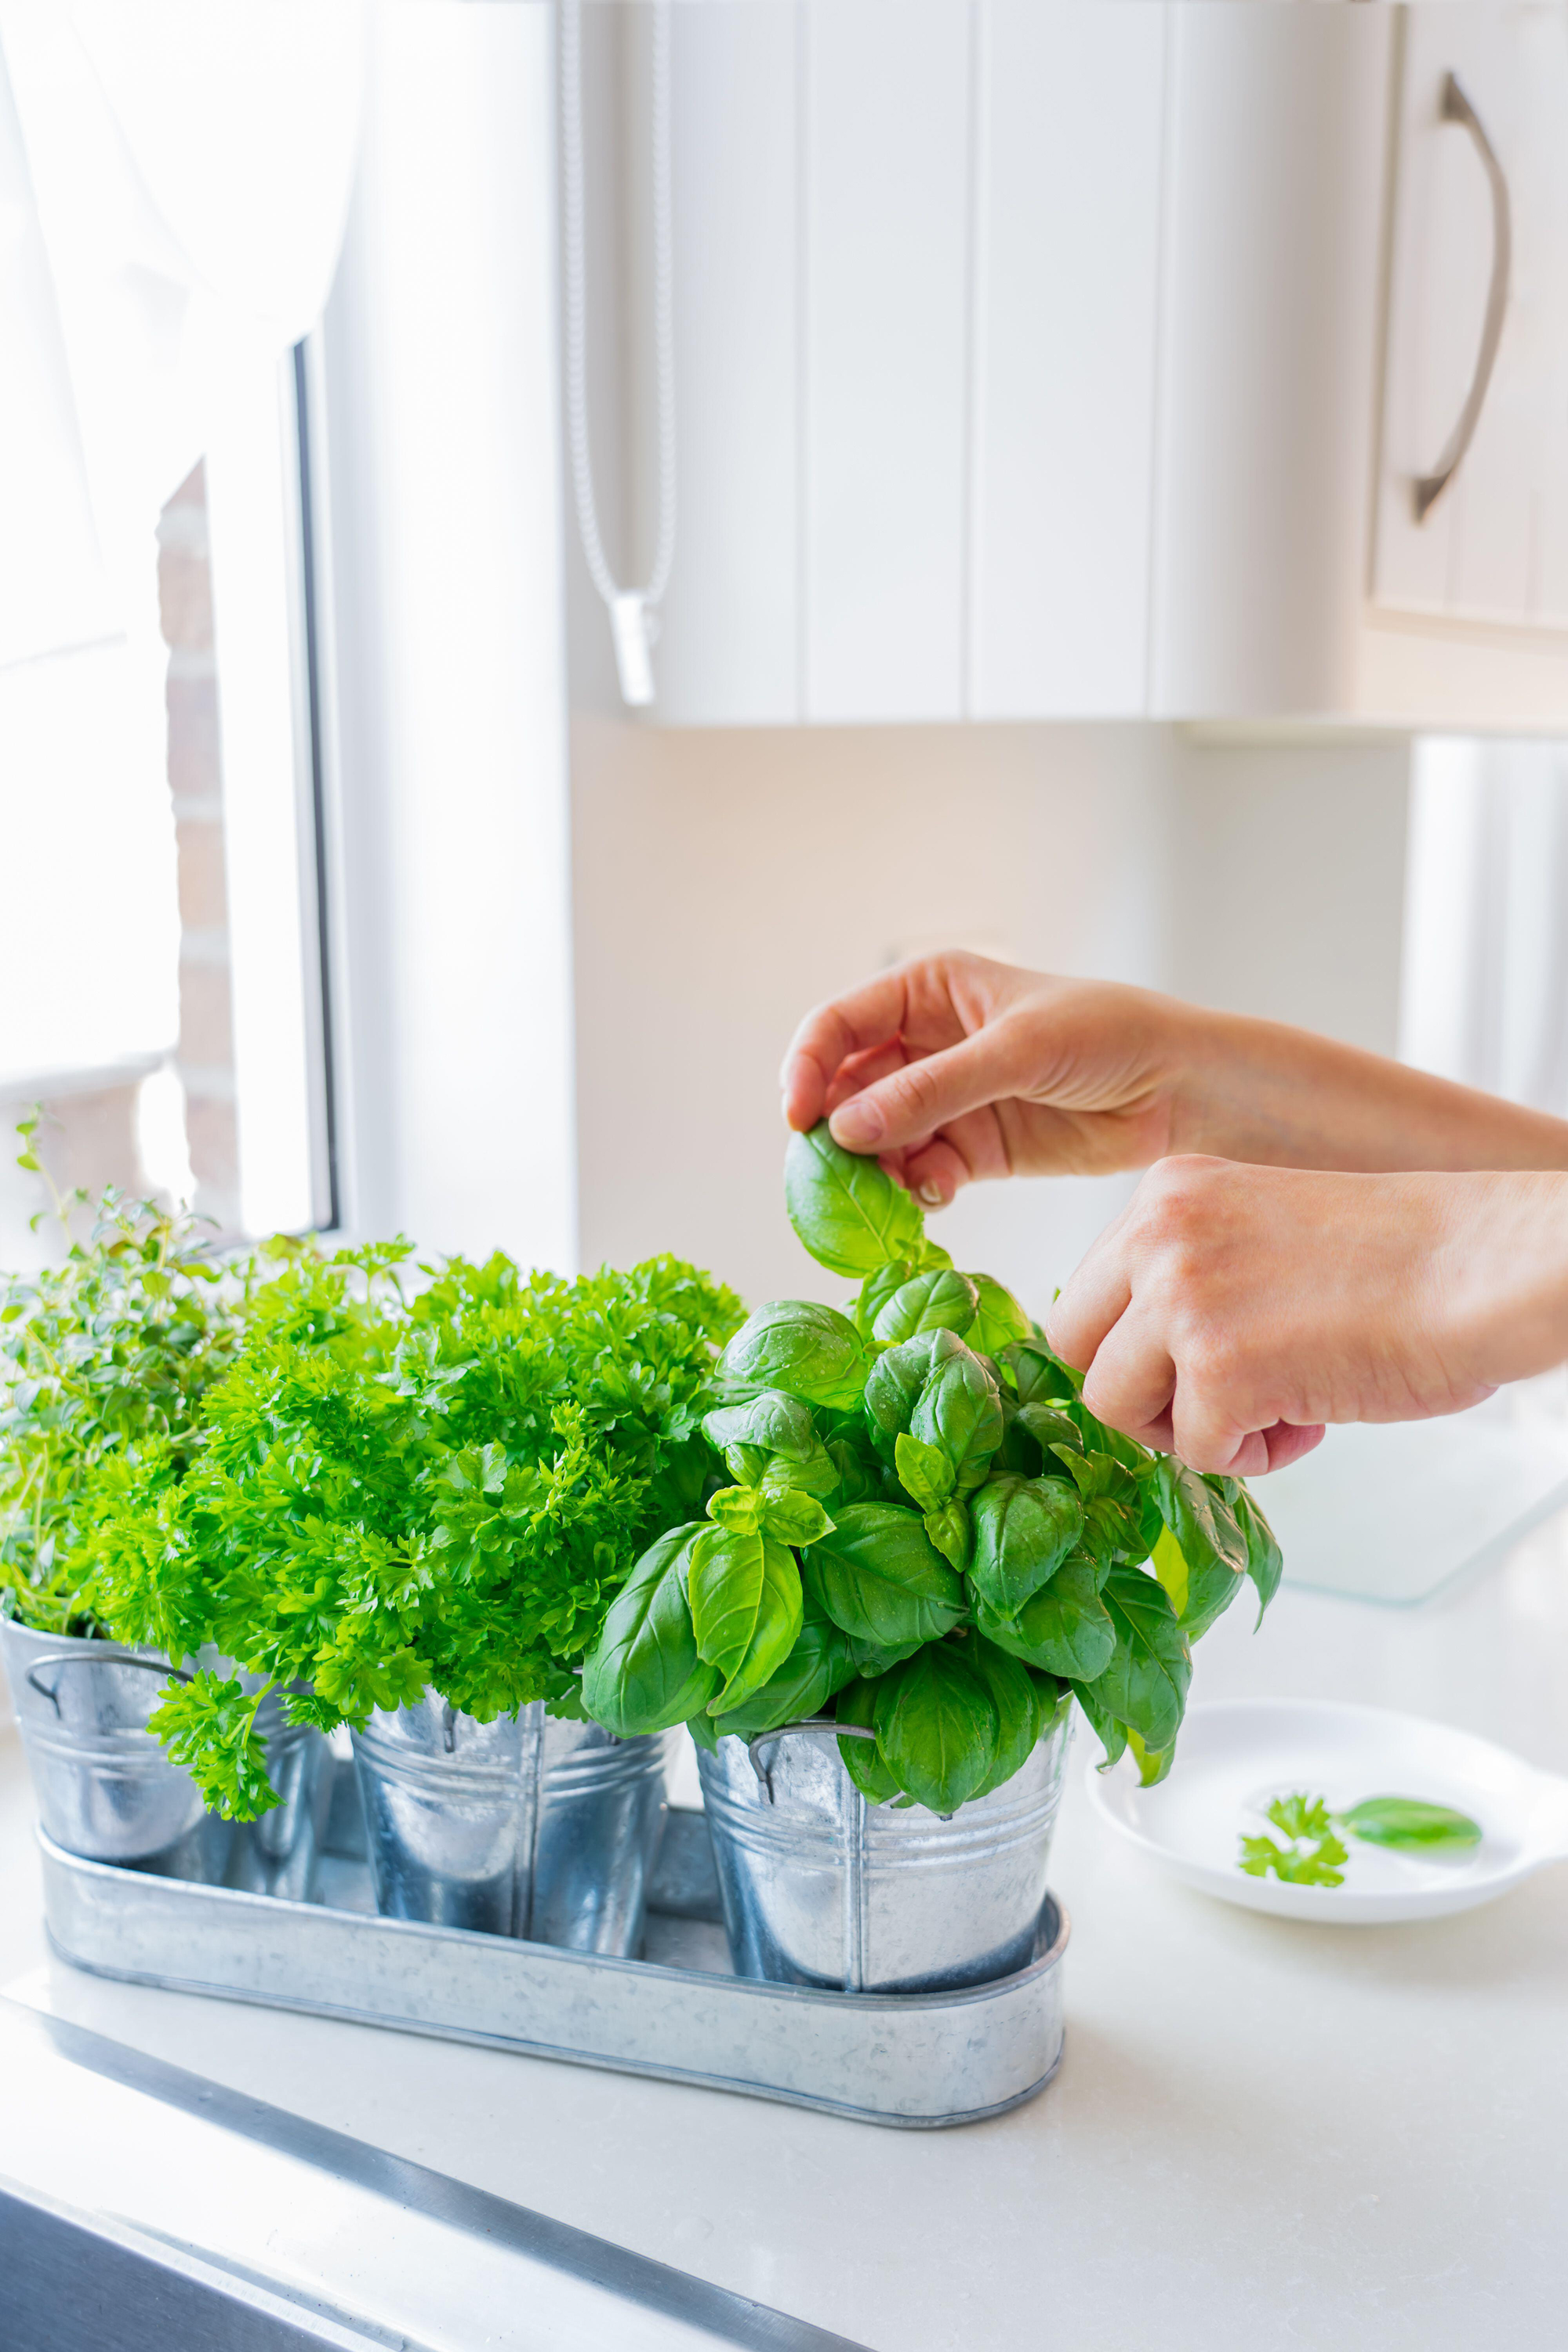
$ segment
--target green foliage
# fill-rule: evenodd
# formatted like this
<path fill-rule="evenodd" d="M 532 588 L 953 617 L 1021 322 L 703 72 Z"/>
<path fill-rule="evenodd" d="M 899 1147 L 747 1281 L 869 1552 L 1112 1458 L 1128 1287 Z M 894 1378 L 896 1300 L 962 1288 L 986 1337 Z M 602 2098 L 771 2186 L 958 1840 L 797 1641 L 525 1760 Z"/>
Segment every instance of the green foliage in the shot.
<path fill-rule="evenodd" d="M 263 1269 L 260 1258 L 220 1265 L 200 1222 L 110 1190 L 90 1205 L 79 1192 L 55 1196 L 54 1213 L 68 1244 L 64 1262 L 33 1276 L 0 1277 L 0 1605 L 39 1632 L 74 1635 L 100 1629 L 90 1590 L 92 1564 L 83 1551 L 88 1491 L 100 1475 L 111 1475 L 142 1447 L 151 1448 L 178 1476 L 193 1459 L 204 1399 L 235 1358 L 248 1294 Z M 42 1174 L 33 1118 L 22 1121 L 20 1167 Z M 91 1208 L 91 1225 L 86 1241 L 70 1239 L 71 1213 Z"/>
<path fill-rule="evenodd" d="M 1058 1360 L 1016 1300 L 989 1276 L 962 1273 L 925 1239 L 920 1207 L 876 1162 L 842 1152 L 822 1127 L 790 1145 L 785 1201 L 797 1234 L 824 1265 L 862 1280 L 849 1316 L 805 1301 L 772 1302 L 731 1340 L 719 1367 L 724 1401 L 702 1421 L 710 1487 L 717 1455 L 731 1479 L 708 1500 L 710 1528 L 694 1541 L 685 1586 L 666 1569 L 659 1633 L 638 1632 L 653 1610 L 613 1612 L 584 1679 L 588 1709 L 612 1728 L 651 1728 L 679 1698 L 705 1745 L 725 1730 L 751 1738 L 834 1706 L 837 1721 L 876 1735 L 838 1743 L 847 1771 L 870 1801 L 928 1804 L 944 1812 L 1006 1783 L 1074 1692 L 1112 1763 L 1131 1748 L 1146 1784 L 1169 1771 L 1191 1678 L 1191 1646 L 1250 1574 L 1265 1603 L 1279 1580 L 1279 1553 L 1261 1512 L 1237 1480 L 1203 1478 L 1106 1427 L 1083 1405 L 1080 1376 Z M 692 1655 L 722 1672 L 723 1686 L 693 1702 Z"/>
<path fill-rule="evenodd" d="M 716 1350 L 739 1320 L 738 1301 L 706 1277 L 668 1258 L 568 1281 L 549 1274 L 524 1275 L 507 1258 L 447 1261 L 410 1304 L 395 1280 L 402 1245 L 321 1254 L 300 1249 L 247 1300 L 242 1344 L 206 1394 L 188 1459 L 165 1439 L 129 1448 L 91 1482 L 86 1540 L 98 1608 L 116 1635 L 182 1656 L 209 1643 L 272 1687 L 308 1686 L 289 1710 L 326 1728 L 414 1701 L 426 1685 L 483 1721 L 538 1698 L 577 1712 L 576 1664 L 601 1633 L 640 1549 L 675 1518 L 687 1521 L 708 1485 L 708 1453 L 699 1433 Z M 230 1811 L 249 1811 L 258 1793 L 238 1716 L 195 1685 L 170 1700 L 169 1727 L 203 1788 Z M 640 1669 L 672 1618 L 669 1599 L 648 1599 L 656 1631 L 620 1628 L 624 1657 Z M 688 1711 L 715 1685 L 690 1660 L 672 1682 Z"/>
<path fill-rule="evenodd" d="M 1338 1812 L 1331 1812 L 1325 1799 L 1294 1791 L 1273 1800 L 1265 1814 L 1288 1842 L 1283 1846 L 1267 1836 L 1242 1834 L 1238 1867 L 1252 1876 L 1273 1874 L 1289 1883 L 1333 1886 L 1342 1884 L 1343 1865 L 1350 1858 L 1340 1832 L 1364 1843 L 1426 1857 L 1456 1856 L 1472 1851 L 1482 1841 L 1483 1828 L 1473 1818 L 1449 1807 L 1398 1795 L 1371 1797 Z"/>

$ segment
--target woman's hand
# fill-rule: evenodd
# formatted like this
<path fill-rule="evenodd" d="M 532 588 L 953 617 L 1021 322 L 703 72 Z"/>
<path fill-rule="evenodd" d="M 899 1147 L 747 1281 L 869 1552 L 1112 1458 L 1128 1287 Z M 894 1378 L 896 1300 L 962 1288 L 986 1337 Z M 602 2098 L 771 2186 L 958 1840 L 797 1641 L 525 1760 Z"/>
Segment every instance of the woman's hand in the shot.
<path fill-rule="evenodd" d="M 1317 1444 L 1328 1423 L 1407 1421 L 1456 1412 L 1482 1400 L 1500 1383 L 1543 1370 L 1568 1356 L 1568 1179 L 1553 1174 L 1347 1174 L 1243 1166 L 1205 1157 L 1163 1160 L 1143 1181 L 1129 1207 L 1098 1239 L 1053 1307 L 1047 1329 L 1053 1348 L 1086 1373 L 1084 1401 L 1100 1418 L 1199 1470 L 1248 1475 L 1282 1466 Z"/>
<path fill-rule="evenodd" d="M 966 953 L 951 953 L 906 963 L 806 1016 L 792 1042 L 782 1074 L 786 1120 L 805 1130 L 826 1114 L 836 1139 L 848 1150 L 875 1154 L 930 1206 L 946 1202 L 968 1181 L 1015 1174 L 1098 1172 L 1142 1166 L 1173 1148 L 1173 1096 L 1181 1070 L 1184 1006 L 1133 988 L 1033 974 Z"/>
<path fill-rule="evenodd" d="M 845 1148 L 876 1156 L 929 1206 L 947 1202 L 966 1181 L 1011 1174 L 1100 1173 L 1147 1165 L 1170 1152 L 1217 1153 L 1230 1160 L 1316 1170 L 1568 1168 L 1568 1124 L 1307 1032 L 1202 1008 L 1120 984 L 1038 975 L 963 952 L 922 958 L 889 971 L 807 1015 L 794 1038 L 782 1074 L 786 1120 L 804 1130 L 826 1115 Z"/>

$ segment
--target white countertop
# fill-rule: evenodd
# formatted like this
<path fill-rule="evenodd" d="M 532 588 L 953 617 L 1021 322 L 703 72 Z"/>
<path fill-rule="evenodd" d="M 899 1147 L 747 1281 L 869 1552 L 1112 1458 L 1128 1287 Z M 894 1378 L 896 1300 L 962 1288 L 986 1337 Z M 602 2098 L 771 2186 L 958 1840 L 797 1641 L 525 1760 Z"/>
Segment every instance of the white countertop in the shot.
<path fill-rule="evenodd" d="M 1342 2352 L 1434 2352 L 1558 2341 L 1568 2305 L 1563 2118 L 1568 2112 L 1568 1866 L 1546 1871 L 1488 1910 L 1400 1929 L 1321 1929 L 1249 1915 L 1163 1882 L 1103 1828 L 1085 1802 L 1080 1737 L 1052 1874 L 1074 1923 L 1067 1965 L 1068 2051 L 1058 2079 L 1031 2105 L 992 2122 L 940 2134 L 894 2132 L 707 2091 L 92 1979 L 45 1959 L 23 1778 L 11 1733 L 0 1738 L 0 1968 L 16 1997 L 888 2352 L 972 2352 L 1037 2345 L 1068 2352 L 1264 2352 L 1309 2345 Z M 1255 1640 L 1242 1602 L 1200 1648 L 1196 1696 L 1335 1695 L 1434 1715 L 1505 1742 L 1541 1765 L 1568 1770 L 1568 1524 L 1558 1521 L 1458 1598 L 1403 1613 L 1287 1590 Z"/>

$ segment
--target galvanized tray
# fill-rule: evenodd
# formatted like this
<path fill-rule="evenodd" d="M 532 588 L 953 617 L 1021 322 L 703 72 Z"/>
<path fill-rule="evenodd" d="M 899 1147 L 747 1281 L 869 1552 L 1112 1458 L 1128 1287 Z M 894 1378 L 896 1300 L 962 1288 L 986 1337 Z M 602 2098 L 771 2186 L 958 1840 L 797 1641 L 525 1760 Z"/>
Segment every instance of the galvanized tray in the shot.
<path fill-rule="evenodd" d="M 341 1766 L 322 1847 L 306 1876 L 297 1863 L 285 1882 L 242 1840 L 226 1885 L 215 1886 L 73 1857 L 40 1832 L 48 1937 L 60 1958 L 86 1970 L 119 1979 L 298 2010 L 769 2098 L 884 2125 L 929 2129 L 984 2118 L 1024 2102 L 1043 2088 L 1058 2064 L 1064 2038 L 1060 1961 L 1069 1932 L 1065 1913 L 1047 1898 L 1030 1965 L 983 1987 L 921 1995 L 847 1994 L 739 1979 L 731 1968 L 706 1827 L 701 1812 L 672 1807 L 653 1889 L 644 1958 L 613 1959 L 500 1937 L 384 1919 L 374 1915 L 353 1768 Z"/>

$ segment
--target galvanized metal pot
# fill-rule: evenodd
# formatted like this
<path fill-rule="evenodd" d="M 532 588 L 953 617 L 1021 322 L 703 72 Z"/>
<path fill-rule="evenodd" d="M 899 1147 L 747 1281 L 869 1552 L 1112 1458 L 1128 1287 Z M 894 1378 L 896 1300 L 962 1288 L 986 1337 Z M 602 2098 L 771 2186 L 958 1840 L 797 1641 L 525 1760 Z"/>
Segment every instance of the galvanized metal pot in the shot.
<path fill-rule="evenodd" d="M 642 1943 L 649 1877 L 663 1831 L 665 1764 L 670 1734 L 619 1741 L 594 1724 L 551 1720 L 540 1702 L 484 1726 L 428 1691 L 420 1706 L 375 1715 L 353 1743 L 378 1909 L 382 1915 L 520 1937 L 605 1955 L 631 1957 Z"/>
<path fill-rule="evenodd" d="M 811 1724 L 747 1744 L 729 1736 L 698 1759 L 733 1964 L 742 1976 L 850 1991 L 931 1992 L 984 1983 L 1030 1964 L 1045 1909 L 1049 1844 L 1061 1793 L 1071 1718 L 1064 1705 L 1025 1765 L 1005 1785 L 943 1820 L 925 1808 L 868 1804 L 842 1766 L 834 1727 Z"/>
<path fill-rule="evenodd" d="M 0 1642 L 44 1829 L 65 1850 L 99 1861 L 130 1864 L 211 1884 L 223 1878 L 234 1827 L 208 1811 L 190 1774 L 171 1761 L 155 1736 L 145 1727 L 172 1671 L 166 1657 L 95 1639 L 40 1633 L 5 1618 L 0 1621 Z"/>

